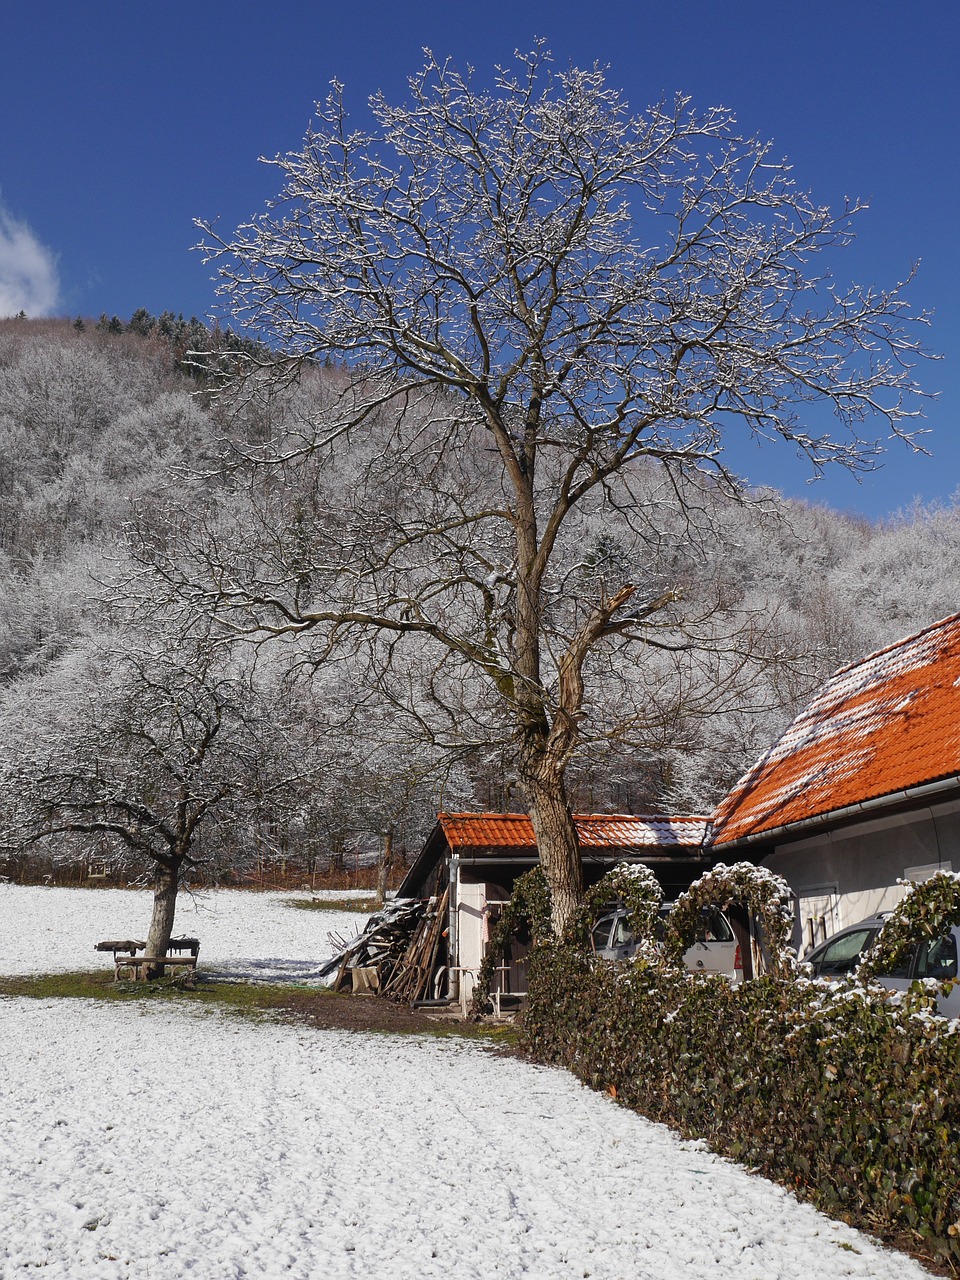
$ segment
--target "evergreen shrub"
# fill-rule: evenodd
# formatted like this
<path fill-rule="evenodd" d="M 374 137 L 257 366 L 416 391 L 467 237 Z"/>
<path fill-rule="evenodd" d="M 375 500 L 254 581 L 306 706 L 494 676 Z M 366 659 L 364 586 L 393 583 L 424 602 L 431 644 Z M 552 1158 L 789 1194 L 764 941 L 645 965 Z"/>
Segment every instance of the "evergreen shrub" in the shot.
<path fill-rule="evenodd" d="M 522 1018 L 521 1047 L 534 1060 L 568 1067 L 588 1085 L 608 1092 L 622 1104 L 707 1142 L 714 1150 L 774 1178 L 835 1216 L 960 1270 L 960 1026 L 934 1014 L 935 984 L 892 993 L 870 979 L 870 969 L 832 987 L 810 979 L 785 948 L 785 891 L 765 870 L 751 876 L 743 863 L 714 877 L 715 906 L 763 903 L 771 972 L 736 987 L 721 975 L 687 973 L 681 968 L 682 930 L 659 952 L 647 947 L 631 962 L 598 960 L 583 944 L 583 929 L 560 941 L 543 932 L 531 958 L 528 1001 Z M 910 894 L 883 932 L 898 945 L 907 926 L 929 937 L 960 908 L 960 881 L 946 876 Z M 688 901 L 679 900 L 672 924 L 689 928 L 712 886 L 700 883 Z M 729 896 L 736 883 L 742 898 Z"/>

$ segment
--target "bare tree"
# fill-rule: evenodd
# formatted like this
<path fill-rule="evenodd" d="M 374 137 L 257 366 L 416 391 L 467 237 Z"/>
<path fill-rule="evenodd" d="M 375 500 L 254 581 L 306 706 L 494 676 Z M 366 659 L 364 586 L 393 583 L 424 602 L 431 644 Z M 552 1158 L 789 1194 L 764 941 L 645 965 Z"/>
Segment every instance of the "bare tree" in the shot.
<path fill-rule="evenodd" d="M 70 839 L 87 836 L 106 843 L 129 869 L 147 874 L 154 886 L 154 902 L 147 943 L 148 955 L 165 955 L 174 922 L 177 894 L 184 877 L 231 845 L 210 838 L 211 828 L 236 826 L 246 803 L 256 755 L 254 697 L 245 674 L 202 640 L 174 637 L 157 625 L 151 634 L 124 632 L 104 648 L 104 636 L 85 652 L 76 651 L 43 678 L 21 682 L 3 701 L 0 729 L 4 742 L 5 846 L 22 847 L 43 842 L 60 861 L 76 857 Z M 203 849 L 201 831 L 209 836 Z"/>
<path fill-rule="evenodd" d="M 633 115 L 598 69 L 552 72 L 540 48 L 498 72 L 491 92 L 430 55 L 400 107 L 373 96 L 370 129 L 349 126 L 341 86 L 335 85 L 301 151 L 275 158 L 283 189 L 263 214 L 226 237 L 202 222 L 203 244 L 233 316 L 279 355 L 246 359 L 246 388 L 326 362 L 345 362 L 355 375 L 304 430 L 259 456 L 282 467 L 308 452 L 335 476 L 350 432 L 367 440 L 367 467 L 351 476 L 371 500 L 365 527 L 357 503 L 313 555 L 308 587 L 287 574 L 244 574 L 235 562 L 218 577 L 220 619 L 246 630 L 321 633 L 332 644 L 357 631 L 426 638 L 448 665 L 482 674 L 513 727 L 517 765 L 555 904 L 555 924 L 562 927 L 580 896 L 580 862 L 564 777 L 586 713 L 584 671 L 597 647 L 629 641 L 659 644 L 683 617 L 674 587 L 657 572 L 617 580 L 615 560 L 602 557 L 574 600 L 566 595 L 580 510 L 588 503 L 631 519 L 631 479 L 641 458 L 677 477 L 705 471 L 736 492 L 723 452 L 732 430 L 791 443 L 813 466 L 867 467 L 878 446 L 862 430 L 869 419 L 908 442 L 916 388 L 909 369 L 917 350 L 901 289 L 838 288 L 818 262 L 849 242 L 859 203 L 832 214 L 801 190 L 768 144 L 742 135 L 726 109 L 695 112 L 684 97 Z M 833 412 L 836 432 L 806 425 L 818 402 Z M 398 499 L 393 519 L 384 494 Z"/>

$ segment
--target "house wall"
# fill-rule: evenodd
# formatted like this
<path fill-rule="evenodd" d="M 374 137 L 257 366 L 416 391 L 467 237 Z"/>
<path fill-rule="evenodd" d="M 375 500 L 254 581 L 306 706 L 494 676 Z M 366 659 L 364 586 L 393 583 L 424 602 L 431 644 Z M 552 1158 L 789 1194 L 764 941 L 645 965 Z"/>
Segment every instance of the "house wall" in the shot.
<path fill-rule="evenodd" d="M 960 799 L 921 809 L 874 819 L 846 827 L 820 832 L 803 840 L 779 845 L 761 863 L 783 877 L 799 897 L 794 942 L 801 952 L 840 928 L 896 906 L 906 891 L 897 881 L 909 878 L 919 881 L 938 869 L 960 871 Z"/>

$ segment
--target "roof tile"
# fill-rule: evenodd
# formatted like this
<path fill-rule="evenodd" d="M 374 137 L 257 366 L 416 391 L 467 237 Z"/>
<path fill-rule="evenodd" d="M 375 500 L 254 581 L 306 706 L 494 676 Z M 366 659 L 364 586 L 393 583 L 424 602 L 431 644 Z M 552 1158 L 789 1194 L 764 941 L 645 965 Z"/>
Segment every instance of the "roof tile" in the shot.
<path fill-rule="evenodd" d="M 713 844 L 723 844 L 798 823 L 960 773 L 960 614 L 955 615 L 837 672 L 762 759 L 740 780 L 718 807 L 713 817 Z"/>
<path fill-rule="evenodd" d="M 581 847 L 604 848 L 697 847 L 703 843 L 708 825 L 705 817 L 671 817 L 663 815 L 574 815 Z M 439 820 L 450 849 L 509 848 L 535 848 L 535 839 L 531 819 L 525 814 L 441 814 Z"/>

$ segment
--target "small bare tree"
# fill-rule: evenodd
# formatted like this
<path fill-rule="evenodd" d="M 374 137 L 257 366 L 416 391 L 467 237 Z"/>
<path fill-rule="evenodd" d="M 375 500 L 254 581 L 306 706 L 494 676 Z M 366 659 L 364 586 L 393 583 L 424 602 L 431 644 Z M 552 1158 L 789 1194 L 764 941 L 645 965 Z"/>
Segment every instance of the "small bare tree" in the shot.
<path fill-rule="evenodd" d="M 146 874 L 155 891 L 147 944 L 147 954 L 165 955 L 174 923 L 177 895 L 184 878 L 203 864 L 222 861 L 223 848 L 233 850 L 232 842 L 215 838 L 237 823 L 246 805 L 257 753 L 253 696 L 242 671 L 232 667 L 226 655 L 203 642 L 165 634 L 159 625 L 152 634 L 124 632 L 111 644 L 76 653 L 46 675 L 11 691 L 3 703 L 0 730 L 4 744 L 5 804 L 4 845 L 20 848 L 43 842 L 56 862 L 76 857 L 75 839 L 89 836 L 104 842 L 131 871 Z M 207 833 L 206 849 L 201 853 L 201 832 Z"/>
<path fill-rule="evenodd" d="M 369 452 L 353 490 L 368 495 L 366 526 L 358 502 L 312 547 L 311 573 L 245 572 L 238 561 L 219 574 L 216 595 L 222 621 L 257 633 L 314 631 L 333 644 L 356 632 L 422 636 L 455 667 L 482 675 L 513 726 L 517 766 L 561 927 L 581 896 L 580 859 L 564 778 L 586 712 L 584 668 L 598 647 L 628 641 L 666 644 L 666 625 L 682 622 L 676 590 L 656 572 L 617 580 L 615 558 L 595 557 L 594 570 L 571 596 L 581 509 L 616 511 L 631 522 L 631 480 L 643 458 L 679 480 L 704 471 L 735 493 L 738 487 L 723 457 L 732 431 L 785 441 L 821 467 L 867 467 L 878 446 L 862 431 L 868 419 L 908 442 L 916 392 L 909 368 L 917 351 L 901 289 L 841 288 L 815 263 L 848 243 L 859 203 L 835 213 L 813 202 L 766 143 L 741 135 L 727 110 L 694 111 L 683 97 L 633 115 L 598 69 L 554 72 L 540 47 L 499 72 L 491 93 L 430 55 L 400 107 L 374 95 L 369 130 L 349 126 L 340 85 L 335 85 L 300 151 L 274 159 L 284 186 L 267 211 L 226 238 L 202 222 L 203 245 L 234 317 L 279 355 L 245 360 L 246 386 L 331 361 L 354 371 L 297 441 L 290 436 L 258 460 L 286 466 L 308 453 L 335 478 L 347 435 L 363 433 Z M 807 426 L 820 404 L 833 411 L 837 432 Z"/>

